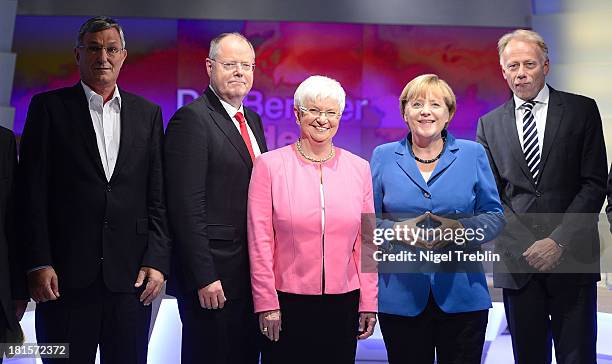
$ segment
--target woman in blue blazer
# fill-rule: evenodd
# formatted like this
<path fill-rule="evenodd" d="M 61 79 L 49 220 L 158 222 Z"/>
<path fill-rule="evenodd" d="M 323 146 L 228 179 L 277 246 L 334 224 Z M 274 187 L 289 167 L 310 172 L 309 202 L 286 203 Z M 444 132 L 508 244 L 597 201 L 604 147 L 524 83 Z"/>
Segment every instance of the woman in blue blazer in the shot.
<path fill-rule="evenodd" d="M 408 257 L 405 262 L 379 263 L 379 320 L 390 363 L 433 363 L 436 352 L 438 364 L 453 363 L 480 363 L 485 333 L 491 301 L 481 263 L 469 261 L 470 257 L 479 260 L 496 257 L 481 252 L 480 244 L 493 239 L 504 226 L 503 214 L 495 182 L 485 151 L 481 145 L 471 141 L 455 139 L 446 129 L 456 110 L 456 98 L 447 83 L 434 75 L 420 75 L 407 84 L 400 97 L 400 111 L 410 131 L 407 137 L 400 141 L 381 145 L 374 150 L 371 162 L 375 206 L 378 229 L 399 229 L 408 233 L 383 243 L 378 258 L 391 255 Z M 434 256 L 451 261 L 436 261 Z"/>

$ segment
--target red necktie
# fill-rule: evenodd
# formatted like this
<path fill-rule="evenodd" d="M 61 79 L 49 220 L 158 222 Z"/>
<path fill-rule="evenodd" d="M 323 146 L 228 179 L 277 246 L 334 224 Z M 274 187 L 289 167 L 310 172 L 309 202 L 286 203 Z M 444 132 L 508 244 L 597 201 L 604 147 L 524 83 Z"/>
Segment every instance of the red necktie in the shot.
<path fill-rule="evenodd" d="M 240 132 L 243 139 L 245 143 L 251 157 L 252 161 L 254 161 L 255 157 L 248 131 L 245 118 L 241 112 L 237 112 L 234 117 L 238 120 L 240 128 Z"/>

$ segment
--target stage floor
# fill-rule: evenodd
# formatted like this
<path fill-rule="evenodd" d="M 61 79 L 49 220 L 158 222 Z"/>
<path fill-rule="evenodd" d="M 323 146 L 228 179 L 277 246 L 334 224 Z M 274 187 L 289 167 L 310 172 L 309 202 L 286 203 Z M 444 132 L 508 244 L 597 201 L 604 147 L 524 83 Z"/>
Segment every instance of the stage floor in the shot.
<path fill-rule="evenodd" d="M 154 312 L 154 324 L 152 328 L 149 346 L 149 364 L 155 364 L 180 363 L 181 324 L 175 299 L 163 299 L 156 302 Z M 489 322 L 486 335 L 482 364 L 510 364 L 514 362 L 512 356 L 511 338 L 507 332 L 503 306 L 500 302 L 494 302 L 493 307 L 489 312 Z M 377 327 L 375 334 L 370 338 L 358 344 L 356 363 L 362 364 L 371 363 L 386 363 L 386 352 L 380 332 Z M 598 315 L 598 364 L 612 364 L 612 347 L 609 340 L 612 335 L 612 314 L 601 312 Z M 35 342 L 34 323 L 34 304 L 31 303 L 21 323 L 26 337 L 26 342 Z M 43 363 L 38 359 L 5 359 L 5 363 L 16 364 L 34 364 Z M 323 357 L 319 363 L 324 363 Z"/>

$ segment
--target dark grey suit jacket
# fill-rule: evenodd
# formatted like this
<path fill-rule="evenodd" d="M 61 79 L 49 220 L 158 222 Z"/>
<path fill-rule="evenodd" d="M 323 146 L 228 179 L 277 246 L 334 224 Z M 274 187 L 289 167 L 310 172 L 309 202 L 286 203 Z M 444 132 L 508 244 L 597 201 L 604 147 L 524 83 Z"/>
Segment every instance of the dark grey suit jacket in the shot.
<path fill-rule="evenodd" d="M 551 88 L 540 165 L 539 179 L 536 184 L 529 171 L 520 144 L 515 121 L 515 110 L 513 97 L 504 104 L 480 118 L 478 124 L 477 139 L 486 149 L 497 184 L 508 225 L 496 241 L 496 251 L 502 255 L 502 262 L 495 267 L 494 282 L 497 287 L 518 289 L 525 285 L 534 271 L 525 262 L 521 255 L 534 241 L 548 237 L 567 246 L 566 255 L 567 263 L 562 263 L 556 271 L 576 273 L 579 269 L 592 274 L 571 274 L 566 277 L 568 283 L 599 280 L 598 267 L 599 238 L 596 226 L 596 218 L 603 204 L 606 189 L 607 165 L 601 118 L 595 101 L 587 97 L 558 91 Z"/>
<path fill-rule="evenodd" d="M 121 135 L 117 161 L 111 180 L 107 181 L 101 161 L 87 99 L 79 82 L 73 86 L 35 95 L 31 101 L 20 147 L 20 202 L 24 211 L 22 218 L 26 269 L 47 265 L 53 266 L 57 273 L 61 288 L 76 289 L 88 287 L 101 273 L 107 288 L 114 292 L 135 292 L 134 284 L 141 266 L 152 267 L 168 275 L 170 260 L 170 242 L 168 238 L 162 163 L 163 125 L 160 108 L 141 97 L 121 90 Z"/>
<path fill-rule="evenodd" d="M 252 166 L 252 161 L 243 139 L 216 95 L 208 88 L 202 96 L 178 110 L 169 122 L 166 132 L 164 154 L 169 219 L 173 240 L 173 272 L 168 283 L 168 292 L 178 298 L 195 293 L 198 289 L 220 279 L 227 299 L 251 296 L 246 226 L 247 199 Z M 262 153 L 267 151 L 262 123 L 258 114 L 245 107 L 245 116 Z"/>

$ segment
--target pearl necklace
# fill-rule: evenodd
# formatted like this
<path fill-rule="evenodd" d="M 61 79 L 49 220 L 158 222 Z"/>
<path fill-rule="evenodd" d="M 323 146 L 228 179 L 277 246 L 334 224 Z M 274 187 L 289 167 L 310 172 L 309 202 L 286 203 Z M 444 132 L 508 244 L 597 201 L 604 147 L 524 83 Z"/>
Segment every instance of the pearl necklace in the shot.
<path fill-rule="evenodd" d="M 306 155 L 302 148 L 301 139 L 298 138 L 298 139 L 296 143 L 296 148 L 300 155 L 306 159 L 312 162 L 319 163 L 323 163 L 329 160 L 335 156 L 335 149 L 333 143 L 331 143 L 331 150 L 329 154 L 325 157 L 320 159 L 312 157 L 313 156 Z"/>

